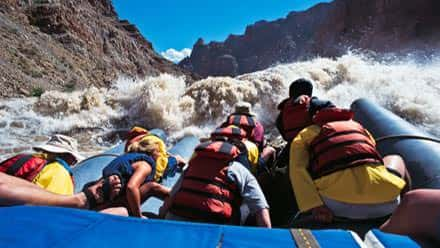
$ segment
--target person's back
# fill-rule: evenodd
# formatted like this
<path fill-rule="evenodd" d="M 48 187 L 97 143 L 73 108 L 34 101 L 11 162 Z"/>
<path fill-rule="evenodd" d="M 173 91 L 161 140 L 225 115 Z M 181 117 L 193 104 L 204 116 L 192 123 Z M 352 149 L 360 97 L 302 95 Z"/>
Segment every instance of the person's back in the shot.
<path fill-rule="evenodd" d="M 255 114 L 251 112 L 251 105 L 246 102 L 238 102 L 234 108 L 234 113 L 230 114 L 227 118 L 225 122 L 220 127 L 226 127 L 231 125 L 236 126 L 241 128 L 245 131 L 247 135 L 247 139 L 253 142 L 257 145 L 260 150 L 262 150 L 264 146 L 264 129 L 263 125 L 259 122 L 255 116 Z"/>
<path fill-rule="evenodd" d="M 248 140 L 246 132 L 242 129 L 236 126 L 231 125 L 227 127 L 221 128 L 216 128 L 211 134 L 211 140 L 214 141 L 218 140 L 222 141 L 226 141 L 236 146 L 239 150 L 239 154 L 234 160 L 239 162 L 252 172 L 253 176 L 257 176 L 260 171 L 265 167 L 264 159 L 260 155 L 259 149 L 256 144 Z"/>
<path fill-rule="evenodd" d="M 268 206 L 263 194 L 254 176 L 242 165 L 234 160 L 240 153 L 237 147 L 227 142 L 219 141 L 208 141 L 198 146 L 181 181 L 175 187 L 175 194 L 163 205 L 170 209 L 167 215 L 167 219 L 184 220 L 188 220 L 224 224 L 240 224 L 240 206 L 242 202 L 249 206 L 250 212 L 257 215 L 257 222 L 263 226 L 270 227 L 270 219 L 267 211 Z"/>
<path fill-rule="evenodd" d="M 329 221 L 333 215 L 354 219 L 364 219 L 384 217 L 392 212 L 397 205 L 399 195 L 405 184 L 403 180 L 394 174 L 389 172 L 385 166 L 385 162 L 376 150 L 374 140 L 366 130 L 358 123 L 352 120 L 352 115 L 351 111 L 334 108 L 327 108 L 317 112 L 313 120 L 315 124 L 303 129 L 292 142 L 290 150 L 290 177 L 300 212 L 306 212 L 310 210 L 317 216 L 318 220 Z"/>
<path fill-rule="evenodd" d="M 289 143 L 304 128 L 312 124 L 312 117 L 318 109 L 334 106 L 330 101 L 324 101 L 320 100 L 316 97 L 312 97 L 313 91 L 313 85 L 309 80 L 303 79 L 298 79 L 291 83 L 289 90 L 289 97 L 281 102 L 278 106 L 279 114 L 276 121 L 276 126 L 283 139 Z"/>
<path fill-rule="evenodd" d="M 108 177 L 112 175 L 118 175 L 123 185 L 124 186 L 129 180 L 134 173 L 134 169 L 132 165 L 136 162 L 141 161 L 146 161 L 152 168 L 151 174 L 144 178 L 144 183 L 154 180 L 155 170 L 156 166 L 155 165 L 154 159 L 150 156 L 143 153 L 129 152 L 130 153 L 125 153 L 112 160 L 107 166 L 103 168 L 102 174 L 104 178 Z"/>
<path fill-rule="evenodd" d="M 158 149 L 158 155 L 155 162 L 156 164 L 156 169 L 155 176 L 154 180 L 159 183 L 170 174 L 171 175 L 175 173 L 178 165 L 183 165 L 185 162 L 181 157 L 177 156 L 171 156 L 167 151 L 166 145 L 164 139 L 152 131 L 151 132 L 141 127 L 134 126 L 128 133 L 125 148 L 125 152 L 127 152 L 130 145 L 134 143 L 143 141 L 156 144 Z"/>

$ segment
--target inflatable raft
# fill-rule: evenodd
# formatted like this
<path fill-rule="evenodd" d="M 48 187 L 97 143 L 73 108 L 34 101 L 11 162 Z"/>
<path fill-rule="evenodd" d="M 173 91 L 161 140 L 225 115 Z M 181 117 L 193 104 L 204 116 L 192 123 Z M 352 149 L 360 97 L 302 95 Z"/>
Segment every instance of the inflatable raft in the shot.
<path fill-rule="evenodd" d="M 116 157 L 124 152 L 125 144 L 121 144 L 104 153 L 87 159 L 76 166 L 73 170 L 73 175 L 75 179 L 75 192 L 80 192 L 84 185 L 89 182 L 99 179 L 102 175 L 102 169 Z M 179 155 L 185 159 L 189 159 L 194 149 L 200 141 L 194 136 L 186 136 L 170 149 L 168 153 Z M 141 209 L 143 212 L 147 212 L 155 214 L 158 214 L 159 209 L 162 204 L 162 201 L 156 198 L 152 197 L 142 204 Z M 168 187 L 172 187 L 180 176 L 179 172 L 174 175 L 166 178 L 160 183 Z M 165 143 L 167 138 L 163 130 L 157 129 L 149 130 L 149 132 L 161 138 Z"/>
<path fill-rule="evenodd" d="M 350 231 L 339 229 L 322 230 L 288 229 L 270 229 L 206 224 L 160 220 L 143 220 L 135 218 L 114 216 L 88 211 L 65 208 L 19 206 L 0 208 L 0 247 L 147 247 L 311 247 L 420 247 L 408 237 L 383 233 L 377 230 L 372 230 L 363 238 Z M 440 168 L 433 161 L 439 161 L 440 147 L 432 136 L 422 132 L 390 112 L 364 99 L 355 102 L 352 106 L 358 120 L 378 139 L 379 148 L 383 155 L 393 153 L 401 154 L 409 164 L 415 187 L 424 187 L 439 188 Z M 77 167 L 74 171 L 78 186 L 77 192 L 83 184 L 100 176 L 101 170 L 115 155 L 121 153 L 122 146 L 118 146 L 107 153 L 89 160 Z M 173 148 L 171 152 L 188 158 L 199 141 L 194 137 L 186 137 Z M 153 212 L 157 211 L 160 201 L 156 200 L 144 202 L 143 210 Z M 164 183 L 171 186 L 180 175 L 167 179 Z"/>

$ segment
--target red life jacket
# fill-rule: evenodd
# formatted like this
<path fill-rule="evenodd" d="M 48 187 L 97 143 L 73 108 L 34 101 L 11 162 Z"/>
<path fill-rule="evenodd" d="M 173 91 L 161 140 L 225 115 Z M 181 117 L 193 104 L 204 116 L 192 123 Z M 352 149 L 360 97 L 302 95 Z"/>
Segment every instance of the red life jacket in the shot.
<path fill-rule="evenodd" d="M 320 111 L 315 115 L 314 120 L 321 122 L 321 130 L 318 136 L 312 142 L 310 146 L 310 159 L 309 172 L 312 178 L 316 179 L 334 172 L 349 168 L 366 164 L 375 164 L 382 165 L 383 163 L 381 156 L 377 151 L 374 142 L 370 137 L 366 130 L 357 122 L 350 119 L 353 115 L 351 111 L 335 108 L 328 108 Z"/>
<path fill-rule="evenodd" d="M 0 172 L 3 172 L 9 175 L 14 176 L 25 179 L 32 182 L 36 176 L 44 167 L 48 162 L 48 161 L 42 158 L 35 156 L 31 154 L 19 154 L 0 163 Z"/>
<path fill-rule="evenodd" d="M 173 214 L 198 221 L 222 224 L 229 224 L 233 223 L 238 224 L 239 220 L 239 208 L 241 204 L 241 198 L 236 185 L 227 178 L 227 171 L 230 163 L 239 153 L 238 148 L 226 142 L 216 141 L 212 142 L 205 142 L 198 146 L 195 150 L 196 155 L 190 160 L 188 168 L 184 175 L 181 187 L 176 194 L 170 210 Z"/>
<path fill-rule="evenodd" d="M 280 132 L 284 140 L 289 141 L 295 138 L 298 133 L 303 129 L 308 126 L 312 124 L 312 119 L 309 113 L 310 96 L 303 95 L 303 101 L 300 103 L 294 101 L 294 99 L 289 99 L 285 102 L 280 110 L 281 117 L 282 129 Z"/>
<path fill-rule="evenodd" d="M 256 119 L 252 115 L 238 114 L 232 114 L 227 118 L 226 125 L 222 125 L 224 126 L 228 126 L 232 125 L 237 126 L 241 128 L 246 132 L 247 136 L 248 139 L 254 142 L 259 142 L 254 139 L 254 129 L 256 126 Z"/>
<path fill-rule="evenodd" d="M 224 128 L 219 128 L 215 129 L 215 131 L 211 133 L 211 138 L 214 139 L 218 137 L 222 137 L 233 138 L 240 140 L 241 140 L 247 137 L 247 135 L 245 131 L 243 129 L 235 127 L 226 127 Z"/>

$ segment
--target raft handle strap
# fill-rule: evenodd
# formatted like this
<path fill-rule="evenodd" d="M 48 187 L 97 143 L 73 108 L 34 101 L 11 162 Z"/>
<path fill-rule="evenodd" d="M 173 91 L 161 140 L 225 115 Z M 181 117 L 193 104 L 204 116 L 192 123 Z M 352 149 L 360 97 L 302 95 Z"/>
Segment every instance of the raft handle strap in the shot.
<path fill-rule="evenodd" d="M 306 229 L 290 229 L 290 232 L 298 248 L 320 248 L 320 246 L 313 234 L 310 230 Z"/>

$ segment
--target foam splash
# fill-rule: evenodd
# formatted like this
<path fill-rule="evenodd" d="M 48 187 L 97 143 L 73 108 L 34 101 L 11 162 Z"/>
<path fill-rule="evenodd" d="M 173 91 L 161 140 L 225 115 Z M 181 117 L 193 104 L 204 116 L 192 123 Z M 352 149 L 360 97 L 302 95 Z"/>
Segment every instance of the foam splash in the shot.
<path fill-rule="evenodd" d="M 239 101 L 247 101 L 251 103 L 254 111 L 270 133 L 275 134 L 274 121 L 277 115 L 276 106 L 288 93 L 288 86 L 294 80 L 301 77 L 312 79 L 315 87 L 314 94 L 321 98 L 331 100 L 339 106 L 348 107 L 355 100 L 362 97 L 372 100 L 431 133 L 440 137 L 440 132 L 437 128 L 440 123 L 440 102 L 436 99 L 440 94 L 440 60 L 420 64 L 412 60 L 391 62 L 381 62 L 369 59 L 360 55 L 349 54 L 335 59 L 318 58 L 307 61 L 275 66 L 265 70 L 234 77 L 210 77 L 196 82 L 189 86 L 183 77 L 177 77 L 167 74 L 135 80 L 122 77 L 109 89 L 92 88 L 72 93 L 46 92 L 41 98 L 11 99 L 0 101 L 0 157 L 45 141 L 50 134 L 57 132 L 69 133 L 79 139 L 84 150 L 88 152 L 98 152 L 111 144 L 101 139 L 103 133 L 118 129 L 127 129 L 133 125 L 141 125 L 150 128 L 164 128 L 174 140 L 188 134 L 205 136 L 233 110 L 233 105 Z"/>

